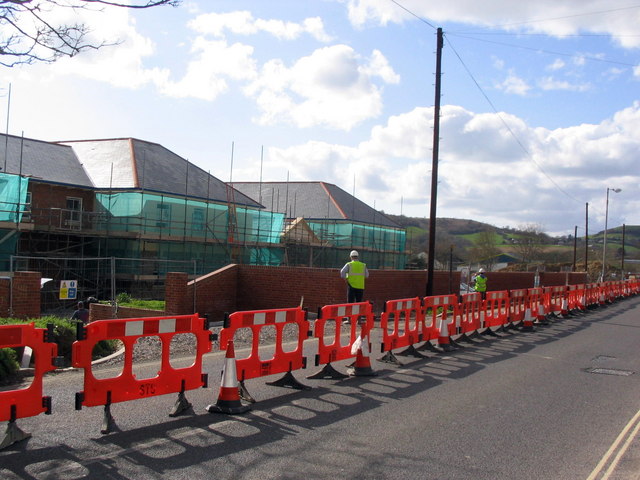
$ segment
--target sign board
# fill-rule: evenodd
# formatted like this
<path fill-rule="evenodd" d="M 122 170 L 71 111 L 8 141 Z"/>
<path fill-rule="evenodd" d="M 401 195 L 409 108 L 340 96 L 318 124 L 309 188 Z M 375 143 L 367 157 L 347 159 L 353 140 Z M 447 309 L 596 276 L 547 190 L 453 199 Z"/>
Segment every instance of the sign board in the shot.
<path fill-rule="evenodd" d="M 60 286 L 59 299 L 77 299 L 77 280 L 62 280 Z"/>

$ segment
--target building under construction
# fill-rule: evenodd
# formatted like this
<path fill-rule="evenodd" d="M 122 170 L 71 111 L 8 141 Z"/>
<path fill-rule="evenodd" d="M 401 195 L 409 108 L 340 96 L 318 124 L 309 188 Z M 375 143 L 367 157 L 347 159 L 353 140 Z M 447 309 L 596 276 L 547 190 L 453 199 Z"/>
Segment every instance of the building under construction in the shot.
<path fill-rule="evenodd" d="M 131 138 L 82 141 L 48 142 L 0 134 L 0 151 L 4 151 L 0 177 L 0 269 L 4 271 L 35 270 L 50 278 L 80 278 L 85 292 L 101 296 L 101 283 L 110 282 L 113 293 L 115 280 L 132 282 L 159 279 L 168 271 L 185 271 L 193 275 L 202 275 L 231 263 L 266 265 L 301 265 L 319 267 L 339 267 L 347 260 L 349 249 L 358 248 L 369 267 L 403 269 L 405 264 L 405 230 L 393 221 L 334 185 L 322 182 L 246 183 L 227 184 L 158 144 Z"/>

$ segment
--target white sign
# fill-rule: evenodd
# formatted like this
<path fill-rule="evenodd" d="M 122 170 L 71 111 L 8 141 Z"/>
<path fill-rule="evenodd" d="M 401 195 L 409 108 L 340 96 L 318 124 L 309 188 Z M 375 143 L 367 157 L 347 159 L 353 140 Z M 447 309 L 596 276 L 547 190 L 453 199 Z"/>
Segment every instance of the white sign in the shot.
<path fill-rule="evenodd" d="M 77 280 L 62 280 L 60 285 L 60 289 L 59 298 L 62 299 L 77 299 Z"/>

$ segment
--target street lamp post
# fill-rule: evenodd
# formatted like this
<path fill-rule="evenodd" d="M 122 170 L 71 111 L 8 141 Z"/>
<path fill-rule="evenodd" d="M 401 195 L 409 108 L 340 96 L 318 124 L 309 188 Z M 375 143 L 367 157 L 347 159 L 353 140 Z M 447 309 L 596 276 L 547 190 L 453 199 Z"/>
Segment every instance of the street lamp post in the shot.
<path fill-rule="evenodd" d="M 602 268 L 600 280 L 602 283 L 604 280 L 606 264 L 606 251 L 607 239 L 608 217 L 609 195 L 610 190 L 616 193 L 622 192 L 620 188 L 607 188 L 606 193 L 605 221 L 605 226 L 603 240 L 603 251 Z"/>

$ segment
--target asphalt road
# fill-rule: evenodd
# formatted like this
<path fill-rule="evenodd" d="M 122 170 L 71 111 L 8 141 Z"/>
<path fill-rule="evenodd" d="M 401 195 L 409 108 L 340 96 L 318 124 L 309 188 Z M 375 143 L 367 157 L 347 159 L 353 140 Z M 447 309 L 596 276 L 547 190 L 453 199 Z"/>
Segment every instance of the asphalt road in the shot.
<path fill-rule="evenodd" d="M 293 372 L 296 378 L 313 389 L 300 391 L 265 385 L 277 376 L 247 381 L 247 387 L 257 402 L 247 414 L 232 416 L 206 413 L 205 407 L 217 400 L 220 375 L 224 359 L 220 353 L 205 356 L 205 368 L 209 375 L 209 388 L 186 392 L 194 410 L 174 418 L 167 417 L 177 397 L 168 395 L 112 405 L 112 411 L 117 427 L 111 434 L 100 434 L 104 411 L 99 407 L 74 410 L 74 394 L 82 389 L 82 372 L 73 371 L 46 376 L 44 393 L 53 397 L 53 414 L 18 420 L 18 426 L 33 437 L 0 451 L 0 479 L 205 479 L 384 479 L 389 478 L 490 480 L 507 479 L 640 479 L 640 443 L 636 438 L 640 424 L 640 297 L 632 297 L 579 316 L 561 319 L 532 333 L 515 333 L 485 340 L 448 354 L 427 353 L 429 358 L 400 357 L 402 367 L 377 361 L 381 356 L 375 337 L 372 364 L 377 377 L 352 377 L 341 380 L 306 380 L 318 367 Z M 154 365 L 140 365 L 138 372 L 153 371 Z M 335 368 L 344 372 L 346 362 L 337 362 Z"/>

